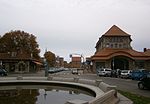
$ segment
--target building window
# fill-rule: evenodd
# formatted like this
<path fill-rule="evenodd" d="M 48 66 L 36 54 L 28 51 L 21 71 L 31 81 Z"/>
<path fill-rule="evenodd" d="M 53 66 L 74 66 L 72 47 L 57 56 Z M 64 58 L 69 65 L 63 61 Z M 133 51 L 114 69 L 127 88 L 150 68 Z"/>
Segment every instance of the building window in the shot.
<path fill-rule="evenodd" d="M 119 48 L 122 48 L 122 44 L 119 44 Z"/>
<path fill-rule="evenodd" d="M 123 40 L 124 39 L 120 38 L 120 42 L 123 42 Z"/>
<path fill-rule="evenodd" d="M 123 47 L 126 48 L 126 44 L 123 44 Z"/>
<path fill-rule="evenodd" d="M 116 42 L 115 47 L 116 48 L 118 48 L 118 44 Z"/>
<path fill-rule="evenodd" d="M 11 55 L 11 57 L 16 57 L 17 53 L 18 52 L 12 52 Z"/>
<path fill-rule="evenodd" d="M 111 44 L 111 48 L 113 48 L 113 44 Z"/>
<path fill-rule="evenodd" d="M 109 43 L 108 44 L 107 42 L 106 47 L 109 48 Z"/>

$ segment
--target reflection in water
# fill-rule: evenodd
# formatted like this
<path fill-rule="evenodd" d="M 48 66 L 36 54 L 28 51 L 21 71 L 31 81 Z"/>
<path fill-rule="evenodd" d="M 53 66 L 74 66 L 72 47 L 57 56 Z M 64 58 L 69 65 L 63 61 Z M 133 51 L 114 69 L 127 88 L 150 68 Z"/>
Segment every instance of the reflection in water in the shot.
<path fill-rule="evenodd" d="M 12 90 L 0 90 L 0 104 L 35 104 L 36 100 L 37 102 L 37 97 L 35 97 L 39 95 L 39 94 L 37 89 L 31 89 L 33 90 L 29 89 L 16 89 Z"/>
<path fill-rule="evenodd" d="M 93 99 L 94 97 L 88 92 L 77 89 L 74 89 L 65 87 L 61 87 L 51 86 L 52 87 L 47 86 L 43 87 L 42 85 L 42 88 L 40 87 L 33 88 L 28 86 L 29 87 L 23 86 L 18 86 L 14 87 L 10 86 L 13 88 L 0 89 L 0 104 L 64 104 L 66 101 L 75 99 L 79 99 L 88 101 Z M 4 85 L 3 87 L 5 87 Z"/>

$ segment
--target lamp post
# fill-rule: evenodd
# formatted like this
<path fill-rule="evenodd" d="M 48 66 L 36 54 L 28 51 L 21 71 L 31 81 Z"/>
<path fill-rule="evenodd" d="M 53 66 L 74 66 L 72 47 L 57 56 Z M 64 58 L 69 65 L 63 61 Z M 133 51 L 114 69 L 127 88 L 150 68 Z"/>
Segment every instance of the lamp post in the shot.
<path fill-rule="evenodd" d="M 45 77 L 49 76 L 48 75 L 48 64 L 46 59 L 44 59 L 44 65 L 45 73 Z"/>
<path fill-rule="evenodd" d="M 47 96 L 46 90 L 43 91 L 45 91 L 44 96 L 45 101 Z"/>
<path fill-rule="evenodd" d="M 2 68 L 2 61 L 0 61 L 0 68 Z"/>

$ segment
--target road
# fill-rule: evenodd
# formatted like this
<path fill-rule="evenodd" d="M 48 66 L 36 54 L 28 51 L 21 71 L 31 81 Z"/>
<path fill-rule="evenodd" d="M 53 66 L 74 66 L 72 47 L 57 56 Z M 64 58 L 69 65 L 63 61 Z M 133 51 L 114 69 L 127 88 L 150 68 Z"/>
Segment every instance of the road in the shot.
<path fill-rule="evenodd" d="M 95 80 L 93 79 L 101 79 L 106 83 L 110 85 L 118 86 L 117 87 L 118 90 L 126 91 L 136 94 L 141 95 L 146 97 L 150 97 L 150 90 L 142 90 L 138 89 L 137 82 L 138 84 L 138 81 L 129 79 L 114 78 L 108 77 L 100 77 L 93 74 L 92 76 L 92 74 L 90 75 L 87 74 L 86 76 L 86 74 L 84 75 L 79 76 L 82 78 L 91 79 Z"/>
<path fill-rule="evenodd" d="M 95 80 L 96 79 L 101 79 L 106 83 L 110 85 L 118 86 L 117 87 L 118 91 L 119 90 L 131 92 L 131 93 L 141 95 L 146 97 L 150 97 L 150 90 L 142 90 L 138 89 L 138 84 L 137 86 L 138 82 L 139 81 L 128 79 L 117 78 L 107 77 L 100 77 L 95 74 L 83 74 L 79 75 L 80 78 L 87 79 Z M 71 77 L 76 75 L 67 74 L 67 77 Z M 68 73 L 70 72 L 65 72 Z M 65 74 L 64 75 L 65 77 Z"/>
<path fill-rule="evenodd" d="M 75 75 L 71 74 L 71 71 L 62 71 L 64 72 L 60 72 L 55 75 L 57 76 L 72 77 L 78 76 L 79 77 L 85 79 L 89 79 L 93 80 L 97 79 L 101 79 L 106 83 L 108 84 L 117 86 L 118 91 L 119 90 L 126 91 L 136 94 L 137 94 L 148 97 L 150 97 L 150 90 L 142 90 L 138 89 L 137 83 L 139 82 L 134 80 L 128 79 L 115 78 L 107 77 L 100 77 L 95 74 L 87 74 Z M 22 76 L 39 76 L 44 77 L 45 75 L 44 71 L 39 71 L 41 72 L 34 73 L 22 74 Z M 8 77 L 17 76 L 19 75 L 17 74 L 9 74 Z"/>
<path fill-rule="evenodd" d="M 142 90 L 138 89 L 137 83 L 139 82 L 134 80 L 128 79 L 114 78 L 106 77 L 102 77 L 101 79 L 108 84 L 117 86 L 118 91 L 119 90 L 126 91 L 136 94 L 148 97 L 150 97 L 150 90 Z"/>

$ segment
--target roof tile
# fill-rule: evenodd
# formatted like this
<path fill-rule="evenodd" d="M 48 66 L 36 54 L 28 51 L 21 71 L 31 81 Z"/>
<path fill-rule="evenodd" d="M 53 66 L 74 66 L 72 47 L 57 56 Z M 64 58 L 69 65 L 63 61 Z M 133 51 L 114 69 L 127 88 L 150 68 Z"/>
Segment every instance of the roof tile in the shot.
<path fill-rule="evenodd" d="M 98 60 L 99 58 L 99 60 L 103 59 L 106 60 L 116 56 L 122 55 L 123 56 L 130 57 L 128 58 L 134 59 L 141 60 L 139 59 L 146 60 L 150 60 L 150 53 L 145 54 L 145 52 L 139 52 L 132 49 L 114 49 L 106 48 L 102 50 L 96 53 L 94 53 L 96 54 L 92 56 L 92 60 Z"/>

